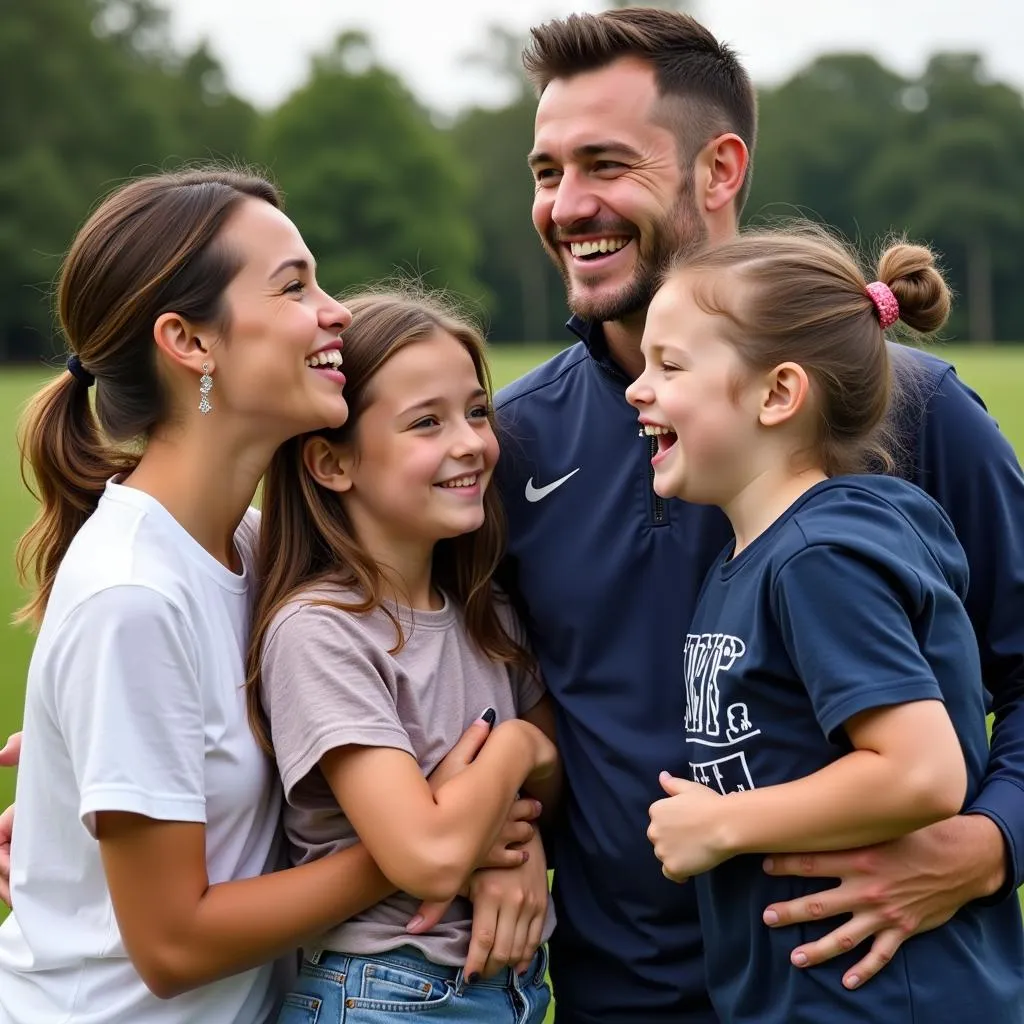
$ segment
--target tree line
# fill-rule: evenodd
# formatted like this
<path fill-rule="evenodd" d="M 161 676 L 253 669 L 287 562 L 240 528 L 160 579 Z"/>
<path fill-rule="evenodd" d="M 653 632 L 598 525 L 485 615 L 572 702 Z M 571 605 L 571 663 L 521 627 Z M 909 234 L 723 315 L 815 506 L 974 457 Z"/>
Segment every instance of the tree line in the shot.
<path fill-rule="evenodd" d="M 561 339 L 565 312 L 561 286 L 534 236 L 529 214 L 533 186 L 524 161 L 532 140 L 534 98 L 517 70 L 519 39 L 494 28 L 482 58 L 510 81 L 512 98 L 504 107 L 471 107 L 445 125 L 419 102 L 397 73 L 380 65 L 367 36 L 349 31 L 311 61 L 307 81 L 273 110 L 260 111 L 228 89 L 222 67 L 204 43 L 188 51 L 172 45 L 166 11 L 157 0 L 6 0 L 0 21 L 0 361 L 30 361 L 60 350 L 52 315 L 51 287 L 69 240 L 99 195 L 128 176 L 215 158 L 253 164 L 266 170 L 285 192 L 287 208 L 318 257 L 322 283 L 339 291 L 402 272 L 465 296 L 482 313 L 494 341 Z M 1017 89 L 988 77 L 981 58 L 971 53 L 939 53 L 917 78 L 903 77 L 864 54 L 822 55 L 784 83 L 760 91 L 761 131 L 745 218 L 748 224 L 800 213 L 823 220 L 869 251 L 893 232 L 928 241 L 939 250 L 959 298 L 949 336 L 982 341 L 1024 341 L 1024 291 L 1015 287 L 1024 241 L 1024 99 Z"/>

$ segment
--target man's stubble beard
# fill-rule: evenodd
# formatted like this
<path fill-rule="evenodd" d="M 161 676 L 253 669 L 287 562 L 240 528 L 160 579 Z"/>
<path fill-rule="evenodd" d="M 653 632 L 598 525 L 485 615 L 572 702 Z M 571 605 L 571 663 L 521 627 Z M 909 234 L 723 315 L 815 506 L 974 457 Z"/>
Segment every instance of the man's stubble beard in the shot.
<path fill-rule="evenodd" d="M 571 273 L 562 254 L 565 250 L 545 240 L 545 249 L 561 274 L 566 290 L 567 304 L 574 315 L 590 322 L 621 321 L 646 310 L 667 271 L 675 261 L 703 247 L 707 239 L 707 230 L 694 202 L 692 181 L 686 180 L 673 207 L 662 220 L 658 221 L 647 239 L 646 251 L 640 251 L 632 278 L 617 294 L 601 299 L 589 300 L 575 295 Z M 634 238 L 632 244 L 639 246 L 639 239 Z"/>

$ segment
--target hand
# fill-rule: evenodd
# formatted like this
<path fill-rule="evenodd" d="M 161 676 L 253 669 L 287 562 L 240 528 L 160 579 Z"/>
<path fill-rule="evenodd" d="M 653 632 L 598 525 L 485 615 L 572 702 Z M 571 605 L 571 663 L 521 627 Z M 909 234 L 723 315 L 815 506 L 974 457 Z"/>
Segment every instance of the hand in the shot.
<path fill-rule="evenodd" d="M 13 830 L 15 805 L 11 804 L 0 816 L 0 899 L 9 907 L 11 906 L 10 883 L 11 859 L 10 859 Z"/>
<path fill-rule="evenodd" d="M 4 747 L 0 749 L 0 766 L 7 767 L 17 767 L 20 761 L 20 757 L 22 741 L 22 732 L 19 731 L 11 735 L 8 739 Z"/>
<path fill-rule="evenodd" d="M 663 771 L 658 779 L 669 798 L 656 801 L 650 808 L 651 824 L 647 832 L 657 858 L 663 863 L 663 874 L 674 882 L 685 882 L 692 876 L 709 870 L 728 858 L 729 854 L 717 841 L 718 825 L 725 805 L 722 796 L 701 784 L 674 777 Z"/>
<path fill-rule="evenodd" d="M 10 907 L 10 857 L 15 808 L 12 803 L 0 816 L 0 899 Z M 0 766 L 10 767 L 19 764 L 22 734 L 19 732 L 12 735 L 0 752 Z"/>
<path fill-rule="evenodd" d="M 494 843 L 476 867 L 509 868 L 520 866 L 528 859 L 528 855 L 521 847 L 533 837 L 535 831 L 530 822 L 539 817 L 542 809 L 537 800 L 521 799 L 513 803 L 505 822 Z M 428 784 L 435 795 L 444 784 L 454 778 L 473 762 L 485 744 L 491 732 L 491 724 L 485 713 L 469 725 L 457 742 L 429 776 Z M 450 901 L 440 904 L 424 904 L 446 909 Z M 441 918 L 438 914 L 434 923 Z"/>
<path fill-rule="evenodd" d="M 543 846 L 538 835 L 529 844 L 530 859 L 521 867 L 511 870 L 481 870 L 474 873 L 469 879 L 469 898 L 473 901 L 474 911 L 471 938 L 464 970 L 468 979 L 477 974 L 489 978 L 505 967 L 512 967 L 518 971 L 526 970 L 541 943 L 548 902 L 548 880 Z"/>
<path fill-rule="evenodd" d="M 1002 833 L 990 819 L 981 815 L 964 815 L 951 818 L 886 843 L 851 851 L 810 854 L 773 855 L 765 860 L 765 869 L 770 875 L 841 879 L 840 886 L 766 908 L 764 922 L 774 928 L 850 914 L 854 915 L 823 938 L 795 949 L 790 958 L 795 967 L 814 966 L 846 952 L 873 937 L 869 952 L 844 974 L 843 985 L 849 989 L 857 988 L 876 975 L 890 961 L 907 937 L 944 925 L 965 903 L 994 894 L 1005 881 L 1005 848 Z"/>
<path fill-rule="evenodd" d="M 458 741 L 438 764 L 428 778 L 428 783 L 432 792 L 436 793 L 442 786 L 460 773 L 473 762 L 486 742 L 491 732 L 491 720 L 485 717 L 489 712 L 493 715 L 493 709 L 487 708 L 484 713 L 467 727 Z"/>
<path fill-rule="evenodd" d="M 507 869 L 522 866 L 529 858 L 529 852 L 526 846 L 535 836 L 536 830 L 532 823 L 542 814 L 542 806 L 537 800 L 530 798 L 520 798 L 513 803 L 505 822 L 494 843 L 475 866 L 479 869 Z"/>

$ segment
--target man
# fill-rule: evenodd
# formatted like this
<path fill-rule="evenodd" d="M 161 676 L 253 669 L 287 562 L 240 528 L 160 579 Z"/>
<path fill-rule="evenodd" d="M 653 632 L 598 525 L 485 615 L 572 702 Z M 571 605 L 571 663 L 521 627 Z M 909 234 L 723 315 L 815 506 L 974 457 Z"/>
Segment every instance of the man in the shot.
<path fill-rule="evenodd" d="M 563 818 L 551 838 L 558 922 L 550 956 L 559 1024 L 702 1024 L 716 1020 L 704 990 L 700 934 L 692 889 L 665 880 L 646 838 L 649 804 L 662 796 L 659 771 L 685 777 L 683 640 L 701 578 L 730 535 L 718 510 L 658 499 L 650 488 L 650 439 L 641 439 L 623 391 L 643 367 L 640 345 L 646 310 L 667 260 L 677 250 L 730 238 L 749 187 L 749 164 L 756 133 L 756 102 L 748 76 L 729 49 L 687 15 L 636 8 L 566 18 L 536 28 L 523 61 L 540 94 L 531 164 L 537 185 L 532 217 L 543 244 L 564 277 L 577 343 L 498 394 L 497 409 L 505 439 L 500 481 L 510 519 L 509 584 L 521 600 L 546 681 L 555 699 L 567 790 Z M 990 768 L 982 795 L 963 815 L 891 844 L 854 853 L 772 857 L 773 873 L 827 877 L 821 896 L 766 908 L 766 925 L 853 915 L 821 940 L 798 947 L 802 929 L 793 929 L 794 965 L 815 964 L 874 937 L 863 958 L 844 975 L 848 984 L 866 983 L 911 933 L 936 927 L 972 898 L 1011 898 L 1023 865 L 1017 851 L 1024 838 L 1024 485 L 1016 457 L 979 401 L 946 364 L 921 354 L 920 403 L 900 422 L 909 455 L 906 473 L 943 503 L 969 556 L 972 580 L 968 603 L 996 713 Z"/>

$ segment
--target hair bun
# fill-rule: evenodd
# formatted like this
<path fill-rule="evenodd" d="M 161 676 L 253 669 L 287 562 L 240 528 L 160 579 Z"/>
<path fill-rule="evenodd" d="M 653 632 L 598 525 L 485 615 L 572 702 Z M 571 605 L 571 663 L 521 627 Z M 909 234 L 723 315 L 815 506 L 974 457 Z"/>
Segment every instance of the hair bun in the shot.
<path fill-rule="evenodd" d="M 951 306 L 951 293 L 938 267 L 933 251 L 925 246 L 900 241 L 888 245 L 879 260 L 876 277 L 891 289 L 899 305 L 899 318 L 911 328 L 922 333 L 931 333 L 941 328 L 948 319 Z"/>

